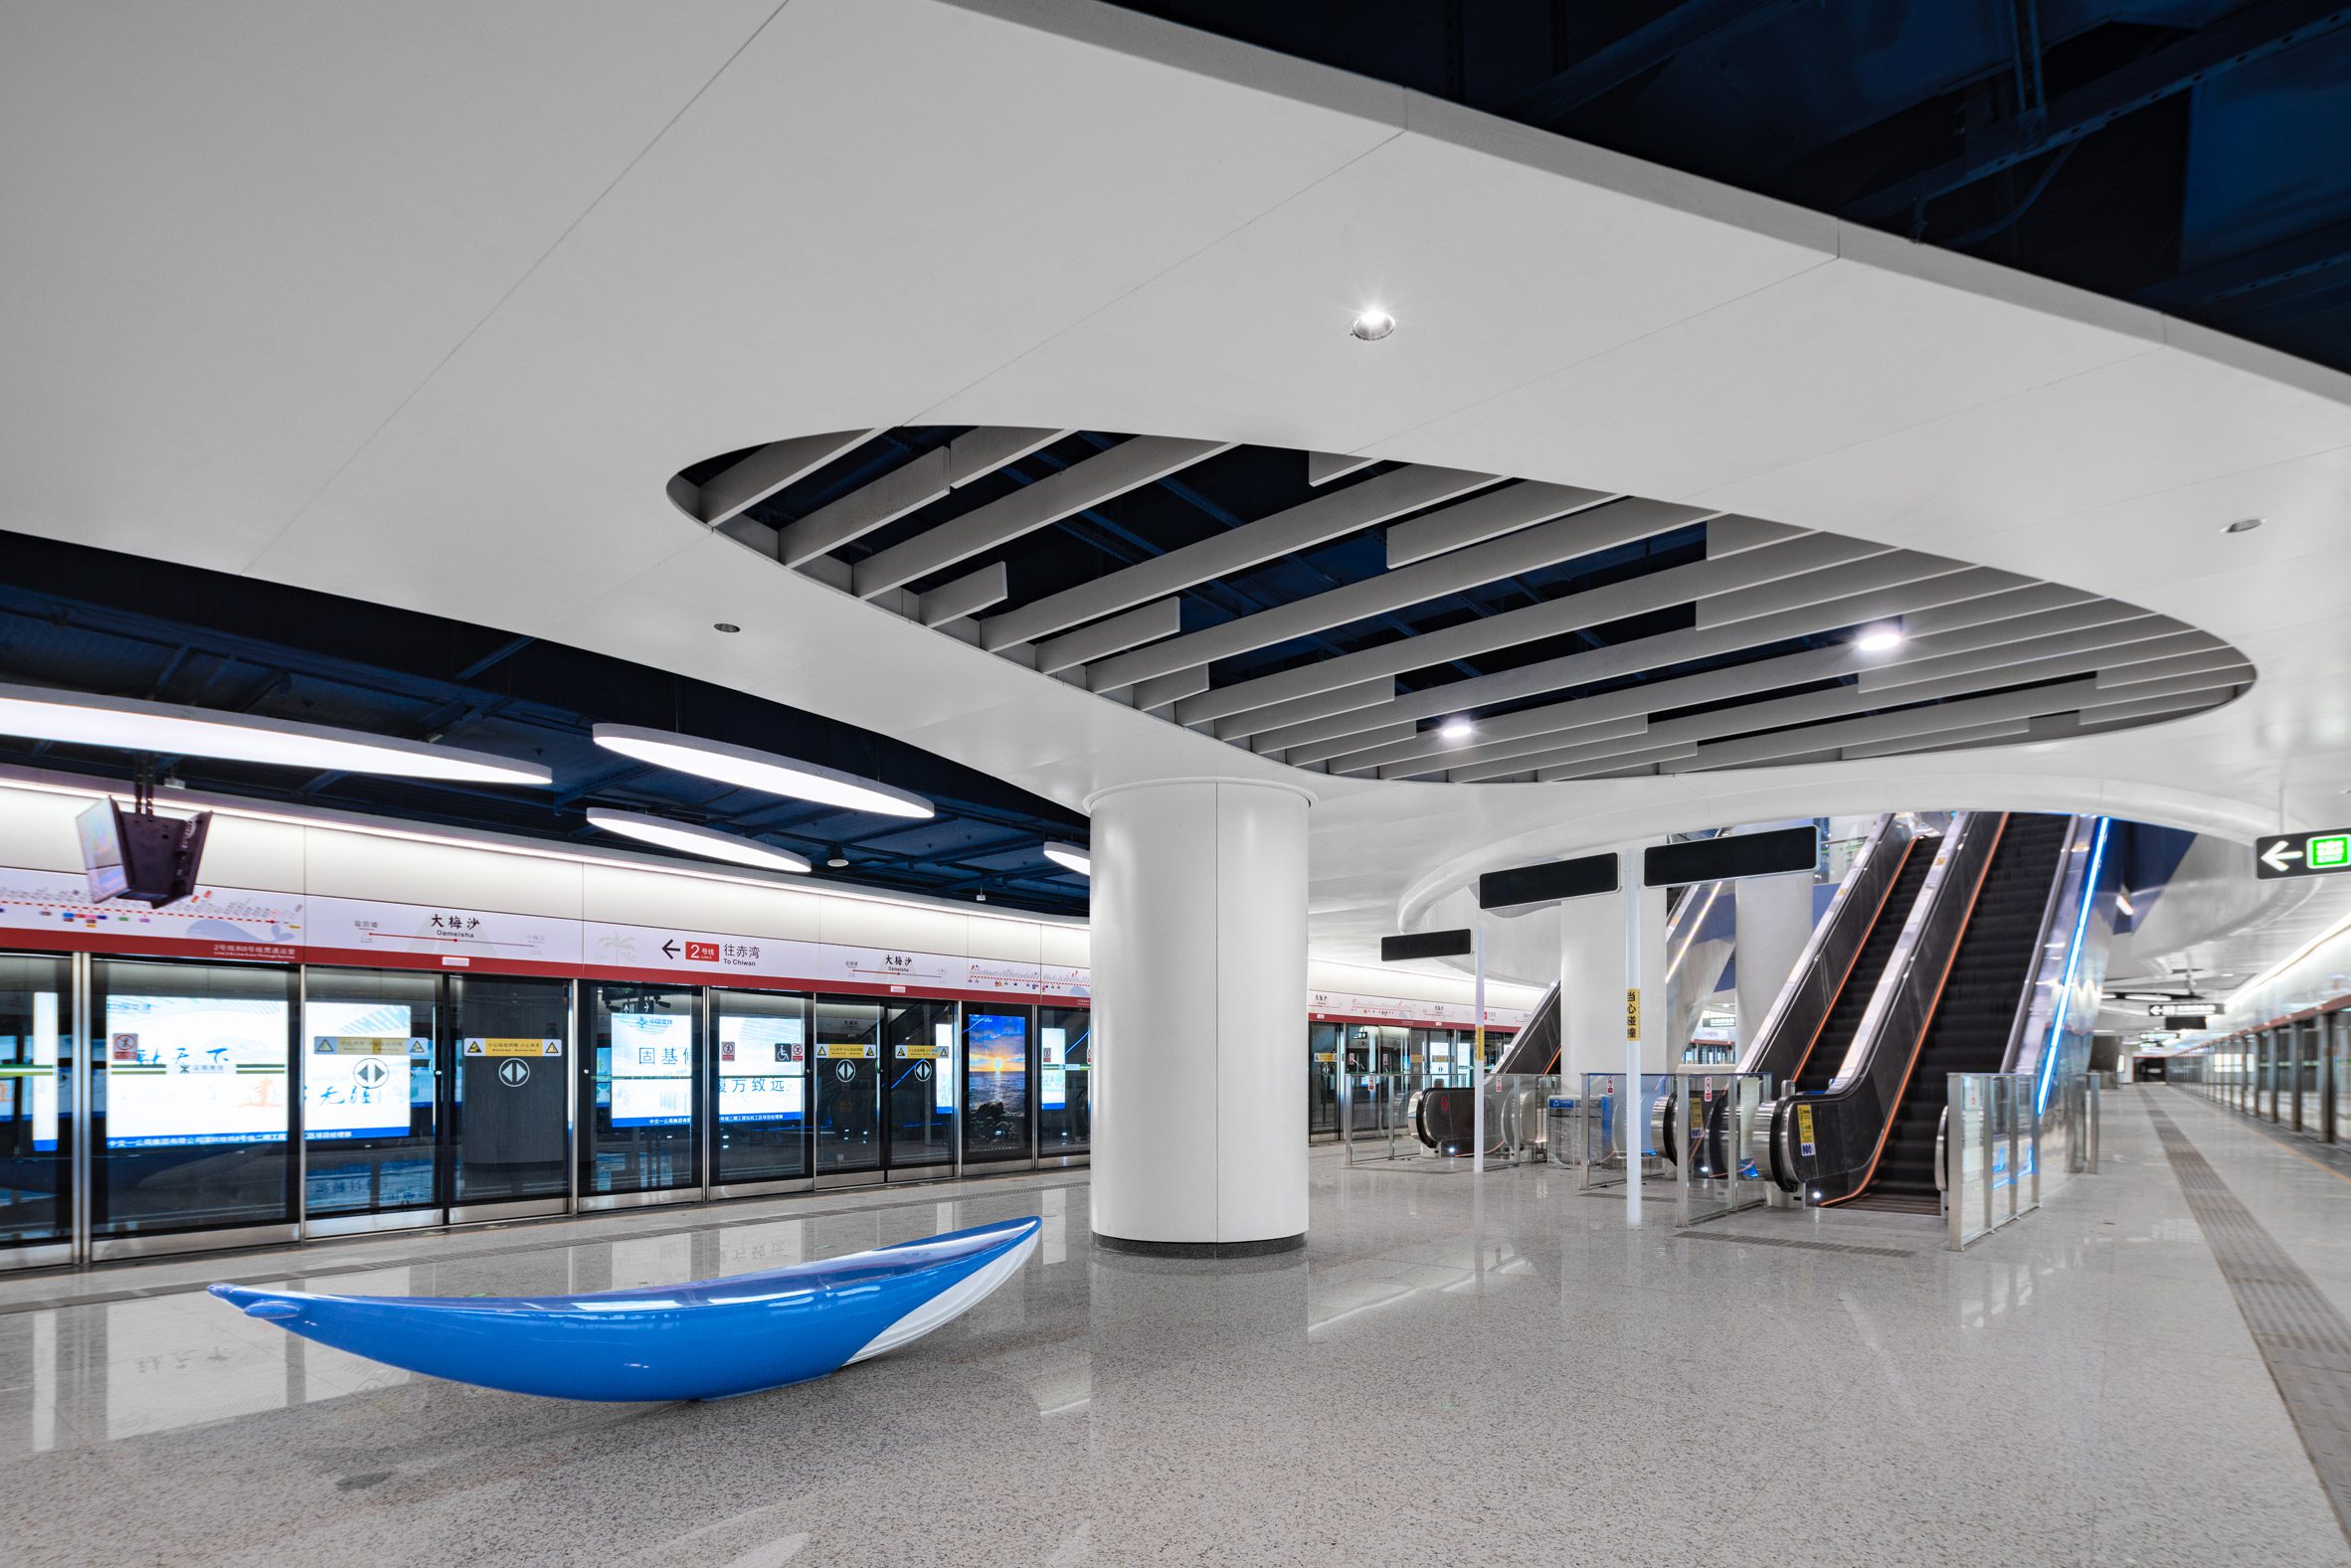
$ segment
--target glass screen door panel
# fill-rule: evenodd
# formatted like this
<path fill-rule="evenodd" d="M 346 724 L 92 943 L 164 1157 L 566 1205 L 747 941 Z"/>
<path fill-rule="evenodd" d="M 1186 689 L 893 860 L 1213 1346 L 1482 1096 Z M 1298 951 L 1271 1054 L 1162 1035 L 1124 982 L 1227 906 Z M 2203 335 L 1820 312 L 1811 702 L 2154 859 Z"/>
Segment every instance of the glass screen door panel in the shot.
<path fill-rule="evenodd" d="M 819 998 L 814 1004 L 814 1060 L 810 1063 L 814 1114 L 814 1175 L 819 1176 L 881 1170 L 883 1153 L 880 1045 L 881 1007 L 875 1003 Z"/>
<path fill-rule="evenodd" d="M 563 980 L 471 975 L 451 978 L 451 1036 L 454 1047 L 453 1069 L 445 1079 L 444 1115 L 449 1127 L 450 1203 L 459 1206 L 513 1200 L 568 1196 L 568 986 Z"/>
<path fill-rule="evenodd" d="M 316 968 L 307 973 L 301 1028 L 305 1213 L 311 1218 L 434 1208 L 445 1201 L 439 1190 L 440 1100 L 439 1020 L 442 979 L 416 971 Z"/>
<path fill-rule="evenodd" d="M 0 1108 L 7 1118 L 0 1126 L 0 1257 L 17 1248 L 71 1242 L 73 1145 L 71 959 L 47 955 L 0 955 Z"/>
<path fill-rule="evenodd" d="M 886 1080 L 885 1103 L 888 1132 L 888 1165 L 893 1171 L 952 1164 L 955 1157 L 956 1099 L 956 1008 L 951 1002 L 890 1003 L 884 1008 L 882 1068 Z"/>
<path fill-rule="evenodd" d="M 725 1184 L 793 1178 L 808 1175 L 807 997 L 798 994 L 720 989 L 711 993 L 716 1047 L 716 1183 Z"/>
<path fill-rule="evenodd" d="M 594 1091 L 593 1112 L 583 1107 L 582 1196 L 669 1191 L 700 1186 L 698 1151 L 698 989 L 601 981 L 584 987 L 584 1044 Z"/>
<path fill-rule="evenodd" d="M 1325 1021 L 1309 1025 L 1308 1098 L 1308 1135 L 1329 1134 L 1337 1132 L 1337 1074 L 1339 1067 L 1343 1026 Z"/>
<path fill-rule="evenodd" d="M 1090 1147 L 1090 1009 L 1039 1006 L 1037 1034 L 1037 1140 L 1039 1156 L 1050 1157 L 1087 1152 Z"/>
<path fill-rule="evenodd" d="M 106 1238 L 287 1223 L 294 1217 L 294 1160 L 288 1134 L 297 977 L 292 967 L 228 965 L 101 958 L 92 960 L 91 1029 L 102 1047 L 93 1052 L 91 1235 Z"/>
<path fill-rule="evenodd" d="M 1030 1017 L 1028 1007 L 981 1006 L 966 1007 L 964 1026 L 965 1057 L 964 1137 L 966 1163 L 1030 1156 Z"/>

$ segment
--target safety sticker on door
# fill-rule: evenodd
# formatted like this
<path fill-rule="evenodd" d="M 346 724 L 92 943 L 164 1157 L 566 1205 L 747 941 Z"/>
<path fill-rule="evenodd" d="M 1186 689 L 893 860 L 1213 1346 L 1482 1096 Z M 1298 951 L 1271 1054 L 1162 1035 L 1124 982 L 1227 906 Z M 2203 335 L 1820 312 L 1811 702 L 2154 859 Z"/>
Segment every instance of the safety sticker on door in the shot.
<path fill-rule="evenodd" d="M 1799 1105 L 1796 1109 L 1800 1154 L 1812 1157 L 1816 1152 L 1813 1112 L 1812 1106 Z"/>

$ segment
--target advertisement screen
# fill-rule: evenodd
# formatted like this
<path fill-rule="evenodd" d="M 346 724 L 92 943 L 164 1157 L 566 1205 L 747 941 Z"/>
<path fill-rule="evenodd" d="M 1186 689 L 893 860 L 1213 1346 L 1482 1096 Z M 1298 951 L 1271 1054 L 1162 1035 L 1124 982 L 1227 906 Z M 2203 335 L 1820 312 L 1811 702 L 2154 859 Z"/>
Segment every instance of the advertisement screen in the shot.
<path fill-rule="evenodd" d="M 934 1023 L 934 1110 L 940 1114 L 954 1111 L 954 1024 L 945 1020 Z"/>
<path fill-rule="evenodd" d="M 24 1118 L 32 1123 L 31 1148 L 36 1152 L 54 1152 L 58 1146 L 60 1088 L 58 1069 L 60 994 L 54 991 L 36 991 L 31 994 L 31 1031 L 23 1038 L 0 1034 L 0 1088 L 13 1088 L 16 1092 L 5 1097 L 11 1119 Z M 11 1132 L 11 1140 L 22 1135 Z"/>
<path fill-rule="evenodd" d="M 283 1140 L 288 1127 L 286 1042 L 290 1018 L 286 1001 L 264 998 L 112 995 L 107 998 L 104 1018 L 106 1144 L 114 1148 Z"/>
<path fill-rule="evenodd" d="M 314 1141 L 408 1136 L 412 1130 L 412 1106 L 433 1103 L 431 1038 L 416 1036 L 412 1010 L 406 1003 L 312 1001 L 304 1013 L 309 1042 L 304 1074 L 305 1135 Z"/>
<path fill-rule="evenodd" d="M 802 1018 L 731 1015 L 721 1010 L 718 1021 L 719 1053 L 719 1117 L 723 1123 L 798 1121 L 804 1116 L 805 1050 Z"/>
<path fill-rule="evenodd" d="M 1024 1127 L 1026 1116 L 1026 1018 L 1017 1014 L 968 1013 L 969 1091 L 967 1114 L 978 1118 L 994 1105 L 1001 1116 L 1018 1119 Z"/>
<path fill-rule="evenodd" d="M 612 1020 L 610 1123 L 615 1128 L 683 1125 L 691 1123 L 692 1021 L 690 1015 L 615 1013 Z"/>

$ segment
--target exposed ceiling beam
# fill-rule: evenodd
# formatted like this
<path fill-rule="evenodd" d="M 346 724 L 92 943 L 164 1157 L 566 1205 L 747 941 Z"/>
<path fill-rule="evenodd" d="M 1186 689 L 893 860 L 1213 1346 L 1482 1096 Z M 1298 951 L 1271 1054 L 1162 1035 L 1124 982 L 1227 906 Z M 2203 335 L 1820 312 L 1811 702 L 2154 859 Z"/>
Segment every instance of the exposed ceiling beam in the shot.
<path fill-rule="evenodd" d="M 2121 117 L 2208 83 L 2221 75 L 2351 24 L 2351 9 L 2338 0 L 2263 0 L 2194 31 L 2176 43 L 2108 73 L 2049 103 L 2043 115 L 2009 120 L 1971 134 L 1962 155 L 1855 201 L 1844 209 L 1845 216 L 1869 222 L 1886 222 L 1918 212 L 1930 201 L 2092 134 Z"/>
<path fill-rule="evenodd" d="M 1288 509 L 984 620 L 982 645 L 993 652 L 1033 641 L 1212 580 L 1366 529 L 1495 483 L 1495 475 L 1411 465 L 1327 493 Z"/>
<path fill-rule="evenodd" d="M 1593 507 L 1603 493 L 1542 484 L 1518 484 L 1474 497 L 1420 519 L 1423 523 L 1462 513 L 1476 513 L 1474 527 L 1505 526 L 1513 530 L 1502 537 L 1289 603 L 1103 661 L 1088 671 L 1089 686 L 1099 691 L 1275 645 L 1603 551 L 1688 526 L 1709 514 L 1698 509 L 1642 499 Z"/>
<path fill-rule="evenodd" d="M 699 485 L 695 508 L 702 521 L 714 527 L 803 477 L 869 438 L 877 432 L 871 428 L 793 437 L 759 447 Z"/>
<path fill-rule="evenodd" d="M 1157 480 L 1231 447 L 1233 443 L 1138 436 L 858 562 L 852 572 L 852 591 L 858 598 L 871 599 Z"/>
<path fill-rule="evenodd" d="M 1387 674 L 1399 674 L 1572 632 L 1598 624 L 1893 551 L 1886 545 L 1823 535 L 1811 535 L 1723 560 L 1707 560 L 1582 592 L 1515 610 L 1212 690 L 1178 705 L 1178 717 L 1187 723 L 1239 713 Z M 1943 563 L 1940 570 L 1956 570 L 1955 564 Z"/>
<path fill-rule="evenodd" d="M 1607 46 L 1500 108 L 1502 115 L 1531 124 L 1543 126 L 1673 59 L 1680 51 L 1817 0 L 1691 0 Z"/>

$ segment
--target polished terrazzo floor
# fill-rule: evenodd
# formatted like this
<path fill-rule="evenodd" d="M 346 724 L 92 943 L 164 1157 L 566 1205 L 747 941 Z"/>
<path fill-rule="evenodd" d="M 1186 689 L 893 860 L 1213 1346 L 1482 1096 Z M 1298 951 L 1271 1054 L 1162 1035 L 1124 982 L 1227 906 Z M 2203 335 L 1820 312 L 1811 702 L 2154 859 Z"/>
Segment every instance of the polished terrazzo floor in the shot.
<path fill-rule="evenodd" d="M 2101 1173 L 2056 1190 L 2044 1212 L 1958 1256 L 1941 1251 L 1938 1224 L 1893 1216 L 1746 1213 L 1678 1239 L 1663 1205 L 1629 1232 L 1620 1200 L 1578 1194 L 1570 1174 L 1532 1169 L 1472 1178 L 1314 1159 L 1311 1244 L 1304 1255 L 1226 1265 L 1135 1259 L 1089 1246 L 1084 1172 L 720 1209 L 673 1211 L 0 1282 L 0 1559 L 15 1564 L 647 1564 L 1518 1563 L 2091 1564 L 2351 1563 L 2351 1551 L 2149 1124 L 2150 1096 L 2327 1294 L 2351 1311 L 2351 1182 L 2177 1088 L 2110 1093 Z M 1037 1212 L 1046 1241 L 1024 1273 L 963 1320 L 904 1351 L 804 1387 L 709 1405 L 588 1406 L 474 1390 L 381 1368 L 249 1320 L 194 1289 L 207 1279 L 311 1268 L 319 1290 L 445 1294 L 581 1291 L 743 1271 Z"/>

